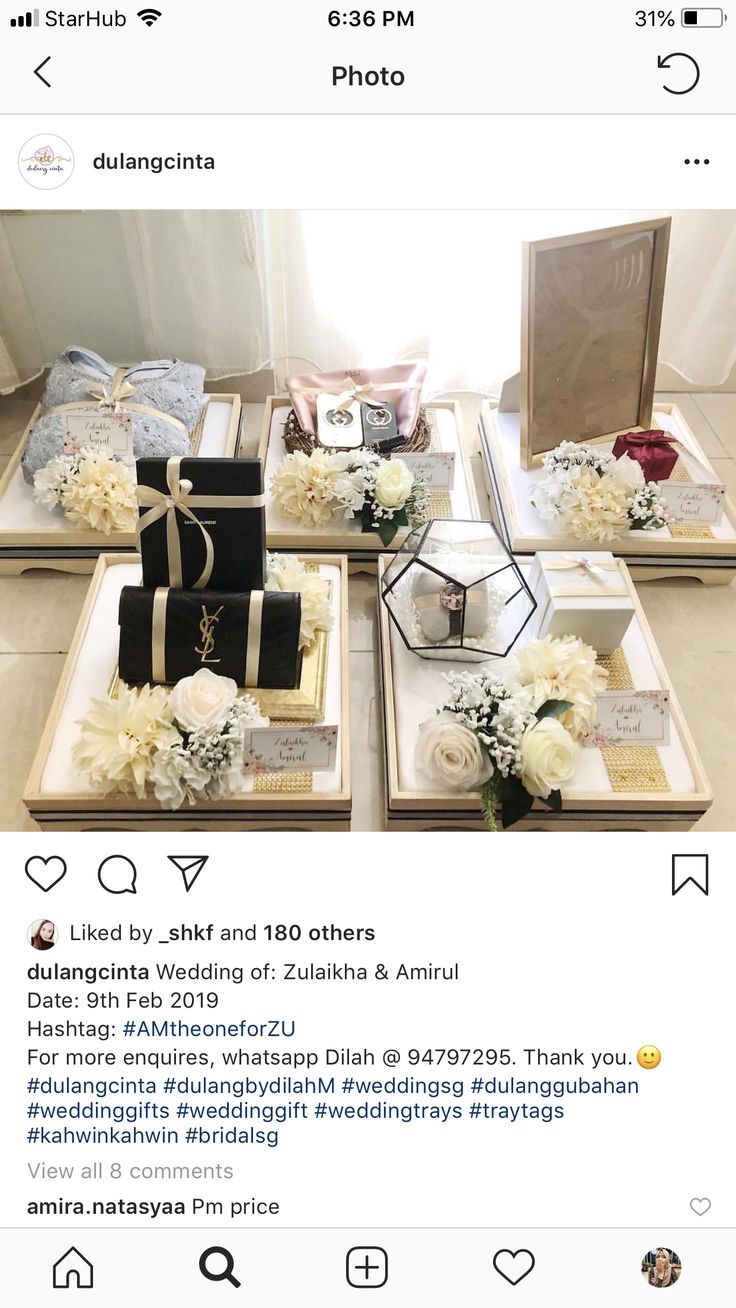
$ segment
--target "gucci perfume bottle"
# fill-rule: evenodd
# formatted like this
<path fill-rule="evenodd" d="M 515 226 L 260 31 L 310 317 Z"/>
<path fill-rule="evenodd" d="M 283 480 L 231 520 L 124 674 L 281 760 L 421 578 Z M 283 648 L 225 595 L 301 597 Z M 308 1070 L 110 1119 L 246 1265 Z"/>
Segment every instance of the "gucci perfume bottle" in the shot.
<path fill-rule="evenodd" d="M 317 437 L 320 445 L 331 450 L 349 450 L 360 448 L 364 443 L 361 419 L 361 405 L 356 399 L 347 405 L 340 405 L 336 396 L 322 393 L 317 398 Z"/>

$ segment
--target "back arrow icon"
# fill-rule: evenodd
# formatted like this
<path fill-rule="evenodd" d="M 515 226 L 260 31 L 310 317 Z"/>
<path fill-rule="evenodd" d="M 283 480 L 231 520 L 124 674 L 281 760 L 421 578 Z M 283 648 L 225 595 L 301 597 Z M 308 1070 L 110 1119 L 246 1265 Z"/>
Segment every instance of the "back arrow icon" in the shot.
<path fill-rule="evenodd" d="M 683 58 L 689 60 L 695 69 L 695 79 L 691 84 L 681 89 L 675 89 L 663 84 L 663 89 L 669 93 L 679 95 L 686 94 L 692 91 L 698 84 L 700 77 L 700 71 L 699 66 L 695 59 L 690 55 L 684 52 L 675 52 L 666 56 L 658 56 L 658 68 L 670 68 L 670 60 L 679 58 Z"/>
<path fill-rule="evenodd" d="M 51 56 L 49 56 L 40 63 L 34 70 L 34 74 L 50 89 L 51 85 L 42 75 L 40 70 L 50 61 Z"/>

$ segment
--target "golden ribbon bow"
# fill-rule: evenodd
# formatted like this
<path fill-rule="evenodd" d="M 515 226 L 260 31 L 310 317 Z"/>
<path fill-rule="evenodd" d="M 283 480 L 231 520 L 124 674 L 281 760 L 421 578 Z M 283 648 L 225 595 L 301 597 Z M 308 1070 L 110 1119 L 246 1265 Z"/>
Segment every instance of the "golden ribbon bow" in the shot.
<path fill-rule="evenodd" d="M 324 392 L 328 394 L 337 394 L 337 400 L 335 406 L 337 411 L 347 410 L 354 401 L 360 403 L 372 396 L 376 388 L 376 383 L 370 382 L 360 385 L 355 382 L 353 378 L 349 376 L 346 381 L 343 389 L 338 392 L 332 391 Z"/>
<path fill-rule="evenodd" d="M 180 477 L 181 455 L 167 459 L 166 478 L 168 493 L 140 483 L 137 487 L 137 498 L 141 506 L 148 507 L 148 511 L 139 518 L 137 529 L 139 538 L 148 526 L 165 516 L 169 570 L 169 585 L 174 588 L 183 588 L 183 574 L 181 552 L 177 521 L 177 512 L 198 526 L 204 541 L 206 555 L 205 565 L 199 578 L 193 584 L 192 589 L 204 589 L 210 579 L 214 564 L 214 546 L 209 533 L 193 512 L 192 508 L 223 509 L 239 509 L 264 508 L 266 495 L 192 495 L 193 484 L 190 480 Z"/>
<path fill-rule="evenodd" d="M 96 383 L 88 387 L 88 393 L 98 401 L 98 408 L 104 412 L 119 413 L 122 401 L 135 394 L 135 388 L 123 378 L 116 374 L 110 383 Z"/>
<path fill-rule="evenodd" d="M 629 592 L 623 582 L 618 561 L 614 560 L 604 563 L 594 563 L 585 553 L 579 556 L 562 554 L 556 559 L 539 560 L 540 574 L 558 571 L 568 571 L 574 569 L 581 571 L 592 585 L 584 593 L 591 596 L 608 598 L 612 597 L 617 598 L 627 596 Z M 548 592 L 546 603 L 539 619 L 539 626 L 542 626 L 552 598 L 570 598 L 581 594 L 580 585 L 559 587 L 551 585 L 548 580 L 547 587 Z"/>
<path fill-rule="evenodd" d="M 202 501 L 208 506 L 222 502 L 212 497 L 192 496 L 193 483 L 189 480 L 180 478 L 181 455 L 167 460 L 166 475 L 168 494 L 145 485 L 137 485 L 137 496 L 140 506 L 149 506 L 148 511 L 139 518 L 137 529 L 139 537 L 144 530 L 162 517 L 166 517 L 166 529 L 170 584 L 175 588 L 183 588 L 182 558 L 176 515 L 180 513 L 198 526 L 204 541 L 206 554 L 205 565 L 199 578 L 193 583 L 193 589 L 204 589 L 211 576 L 214 563 L 214 547 L 210 535 L 191 509 L 192 503 L 202 508 Z"/>
<path fill-rule="evenodd" d="M 597 581 L 605 585 L 607 581 L 607 572 L 614 571 L 619 572 L 618 566 L 615 562 L 607 565 L 596 564 L 586 555 L 582 554 L 579 556 L 563 554 L 558 560 L 545 560 L 544 567 L 550 571 L 570 570 L 574 568 L 582 570 L 591 581 Z"/>

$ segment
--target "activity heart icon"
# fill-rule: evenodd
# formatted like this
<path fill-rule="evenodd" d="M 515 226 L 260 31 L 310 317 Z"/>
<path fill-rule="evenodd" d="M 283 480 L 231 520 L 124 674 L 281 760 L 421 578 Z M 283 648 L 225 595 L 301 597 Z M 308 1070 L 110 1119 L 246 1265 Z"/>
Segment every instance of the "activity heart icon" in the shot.
<path fill-rule="evenodd" d="M 705 1197 L 703 1198 L 695 1198 L 691 1199 L 690 1204 L 691 1209 L 699 1216 L 702 1216 L 710 1210 L 711 1206 L 711 1202 L 709 1198 Z"/>
<path fill-rule="evenodd" d="M 531 1251 L 524 1249 L 513 1251 L 505 1248 L 496 1252 L 493 1259 L 493 1266 L 500 1275 L 512 1285 L 517 1285 L 532 1271 L 535 1265 L 535 1258 Z"/>
<path fill-rule="evenodd" d="M 46 858 L 39 856 L 33 856 L 26 861 L 25 868 L 26 876 L 39 888 L 44 892 L 48 892 L 63 879 L 67 871 L 66 861 L 61 856 L 50 856 Z"/>

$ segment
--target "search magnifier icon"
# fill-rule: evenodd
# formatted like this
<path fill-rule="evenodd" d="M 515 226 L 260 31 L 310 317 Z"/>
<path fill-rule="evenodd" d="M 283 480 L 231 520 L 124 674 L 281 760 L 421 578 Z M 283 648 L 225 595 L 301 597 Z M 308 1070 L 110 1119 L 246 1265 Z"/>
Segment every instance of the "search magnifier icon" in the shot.
<path fill-rule="evenodd" d="M 199 1261 L 199 1268 L 202 1275 L 207 1279 L 214 1282 L 228 1281 L 236 1288 L 241 1288 L 241 1283 L 234 1275 L 235 1261 L 231 1252 L 226 1248 L 219 1246 L 214 1246 L 205 1250 L 201 1255 Z M 218 1265 L 214 1270 L 210 1265 L 211 1260 L 224 1259 L 224 1267 Z"/>

